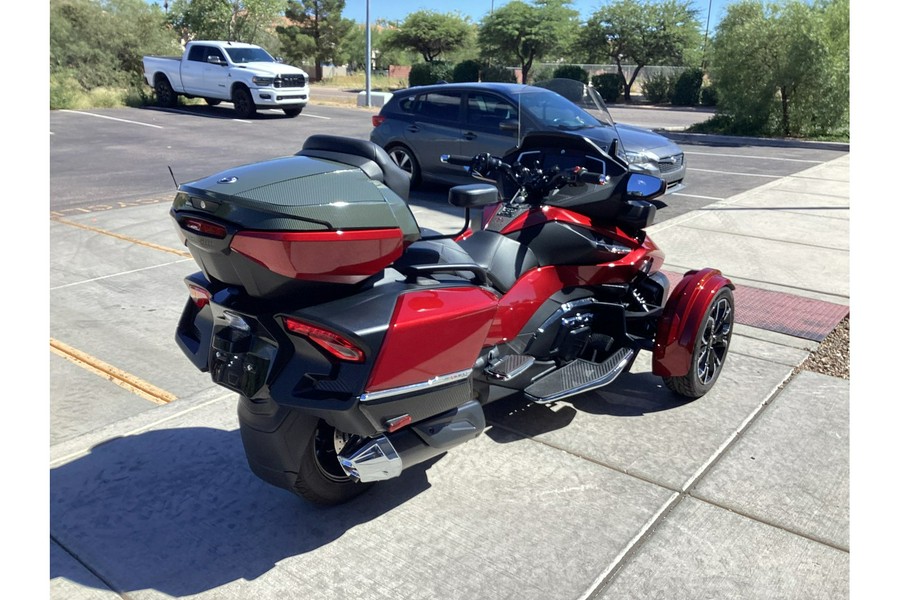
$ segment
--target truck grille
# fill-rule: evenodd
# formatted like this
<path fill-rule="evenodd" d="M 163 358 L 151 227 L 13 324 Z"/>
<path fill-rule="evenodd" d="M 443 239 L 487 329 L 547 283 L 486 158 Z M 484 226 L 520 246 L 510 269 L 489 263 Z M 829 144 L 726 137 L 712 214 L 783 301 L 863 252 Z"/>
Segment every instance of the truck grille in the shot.
<path fill-rule="evenodd" d="M 306 77 L 303 75 L 296 74 L 298 75 L 285 75 L 275 78 L 274 87 L 278 88 L 303 87 L 306 83 Z"/>
<path fill-rule="evenodd" d="M 684 162 L 684 154 L 678 154 L 673 156 L 663 157 L 658 160 L 658 166 L 661 173 L 667 173 L 680 169 Z"/>

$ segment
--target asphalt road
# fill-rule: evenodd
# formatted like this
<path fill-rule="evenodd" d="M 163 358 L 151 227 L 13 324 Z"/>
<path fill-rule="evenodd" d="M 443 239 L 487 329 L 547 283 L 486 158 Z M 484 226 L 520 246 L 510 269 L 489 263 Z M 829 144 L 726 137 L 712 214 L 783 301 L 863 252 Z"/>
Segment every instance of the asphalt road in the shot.
<path fill-rule="evenodd" d="M 171 110 L 132 108 L 83 111 L 53 111 L 50 115 L 50 216 L 62 217 L 141 204 L 171 201 L 177 182 L 187 182 L 234 166 L 298 152 L 307 136 L 323 133 L 368 139 L 374 109 L 312 105 L 292 120 L 279 111 L 262 111 L 252 120 L 234 119 L 230 104 L 213 107 L 200 105 Z M 685 189 L 668 197 L 669 207 L 658 214 L 657 223 L 840 156 L 845 150 L 821 145 L 774 147 L 740 141 L 725 145 L 711 145 L 697 140 L 683 141 L 677 138 L 685 151 L 688 170 Z M 699 111 L 612 107 L 614 119 L 649 128 L 682 128 L 708 117 L 709 112 Z M 428 186 L 414 192 L 411 201 L 439 209 L 446 206 L 446 188 Z"/>

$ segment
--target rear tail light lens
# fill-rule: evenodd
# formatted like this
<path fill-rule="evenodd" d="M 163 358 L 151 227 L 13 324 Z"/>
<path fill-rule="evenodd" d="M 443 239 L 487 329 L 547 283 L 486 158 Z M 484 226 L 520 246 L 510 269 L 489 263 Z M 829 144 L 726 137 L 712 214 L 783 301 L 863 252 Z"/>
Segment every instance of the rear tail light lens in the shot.
<path fill-rule="evenodd" d="M 221 239 L 225 237 L 227 232 L 223 226 L 202 219 L 189 217 L 182 220 L 180 224 L 182 228 L 205 235 Z"/>
<path fill-rule="evenodd" d="M 372 123 L 374 127 L 378 127 L 379 126 L 385 121 L 385 117 L 381 115 L 373 115 L 372 118 Z"/>
<path fill-rule="evenodd" d="M 210 303 L 212 295 L 209 291 L 199 286 L 192 284 L 187 284 L 189 291 L 190 297 L 197 307 L 198 309 L 202 309 Z"/>
<path fill-rule="evenodd" d="M 365 361 L 365 353 L 360 348 L 344 337 L 332 331 L 289 317 L 283 317 L 284 326 L 290 332 L 305 337 L 328 353 L 341 360 L 351 362 L 360 363 Z"/>

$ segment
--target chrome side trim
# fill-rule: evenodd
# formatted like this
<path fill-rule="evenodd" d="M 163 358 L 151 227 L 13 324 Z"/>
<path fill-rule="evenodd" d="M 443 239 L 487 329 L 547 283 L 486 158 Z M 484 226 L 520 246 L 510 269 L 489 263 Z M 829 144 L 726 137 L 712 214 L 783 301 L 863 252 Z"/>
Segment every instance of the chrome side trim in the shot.
<path fill-rule="evenodd" d="M 445 375 L 440 375 L 426 381 L 399 387 L 371 392 L 366 392 L 360 396 L 360 402 L 370 402 L 398 395 L 425 391 L 434 388 L 464 380 L 472 373 L 472 368 Z"/>

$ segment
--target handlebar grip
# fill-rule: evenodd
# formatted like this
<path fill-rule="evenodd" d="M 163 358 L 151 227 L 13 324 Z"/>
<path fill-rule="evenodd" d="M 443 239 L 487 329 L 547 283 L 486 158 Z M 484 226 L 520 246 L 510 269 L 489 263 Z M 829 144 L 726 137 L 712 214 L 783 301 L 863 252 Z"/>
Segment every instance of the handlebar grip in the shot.
<path fill-rule="evenodd" d="M 469 166 L 472 161 L 472 157 L 457 155 L 453 155 L 445 154 L 441 156 L 441 162 L 454 165 L 463 166 Z"/>
<path fill-rule="evenodd" d="M 603 185 L 608 182 L 608 178 L 602 174 L 584 170 L 579 172 L 577 176 L 578 181 L 589 184 L 599 185 Z"/>

